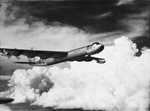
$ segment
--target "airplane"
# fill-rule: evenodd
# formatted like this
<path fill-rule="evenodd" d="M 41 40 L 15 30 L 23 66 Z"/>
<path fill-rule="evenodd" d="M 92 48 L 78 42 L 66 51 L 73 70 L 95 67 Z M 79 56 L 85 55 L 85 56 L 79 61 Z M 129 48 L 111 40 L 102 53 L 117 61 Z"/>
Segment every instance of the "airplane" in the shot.
<path fill-rule="evenodd" d="M 23 64 L 27 64 L 35 66 L 47 66 L 52 65 L 63 62 L 70 61 L 80 61 L 78 62 L 84 61 L 89 62 L 93 60 L 94 60 L 98 63 L 105 63 L 105 59 L 103 58 L 99 58 L 93 57 L 90 55 L 96 54 L 100 52 L 104 49 L 104 45 L 98 42 L 94 42 L 93 44 L 68 51 L 69 52 L 57 51 L 52 51 L 36 50 L 16 49 L 0 48 L 1 55 L 10 58 L 11 56 L 15 56 L 17 58 L 21 55 L 28 57 L 28 62 L 15 62 L 13 63 Z"/>
<path fill-rule="evenodd" d="M 10 98 L 6 98 L 0 97 L 0 104 L 4 104 L 14 101 L 14 99 Z"/>

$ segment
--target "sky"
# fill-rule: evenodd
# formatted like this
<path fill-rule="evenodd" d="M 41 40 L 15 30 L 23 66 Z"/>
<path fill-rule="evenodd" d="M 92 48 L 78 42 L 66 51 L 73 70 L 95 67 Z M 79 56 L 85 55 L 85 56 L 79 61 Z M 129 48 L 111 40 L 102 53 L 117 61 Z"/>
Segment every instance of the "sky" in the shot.
<path fill-rule="evenodd" d="M 32 46 L 36 49 L 47 50 L 51 50 L 66 51 L 83 46 L 87 45 L 96 41 L 100 42 L 105 45 L 112 45 L 114 40 L 115 39 L 122 36 L 126 36 L 132 39 L 136 43 L 138 48 L 140 49 L 145 46 L 150 47 L 149 40 L 150 42 L 149 29 L 149 4 L 148 0 L 98 0 L 66 0 L 68 1 L 60 0 L 54 0 L 39 2 L 34 1 L 30 1 L 10 2 L 1 2 L 0 9 L 1 7 L 0 14 L 1 12 L 0 21 L 1 26 L 0 35 L 0 41 L 1 47 L 30 49 Z M 5 58 L 1 57 L 1 68 L 3 63 L 4 66 L 6 62 L 10 63 Z M 7 72 L 10 68 L 10 72 L 15 67 L 22 67 L 15 65 L 11 62 L 10 64 L 13 64 L 13 68 L 11 67 L 7 69 Z M 0 73 L 7 74 L 2 70 L 6 68 L 2 68 Z"/>
<path fill-rule="evenodd" d="M 114 39 L 121 35 L 125 35 L 132 39 L 139 44 L 138 47 L 149 46 L 148 42 L 149 38 L 149 2 L 146 0 L 119 0 L 121 1 L 115 0 L 99 0 L 101 1 L 95 0 L 80 0 L 82 1 L 76 0 L 70 0 L 66 1 L 60 0 L 53 1 L 48 2 L 24 2 L 26 1 L 19 2 L 15 2 L 6 8 L 7 12 L 6 16 L 9 17 L 3 21 L 5 26 L 12 26 L 17 24 L 22 25 L 22 33 L 24 30 L 24 34 L 27 32 L 30 34 L 33 34 L 33 36 L 30 41 L 34 38 L 35 30 L 40 31 L 47 37 L 42 37 L 43 39 L 48 38 L 46 31 L 49 30 L 49 37 L 51 34 L 51 30 L 55 30 L 56 28 L 62 30 L 69 30 L 66 28 L 71 28 L 70 32 L 76 30 L 80 33 L 87 33 L 86 37 L 78 37 L 76 41 L 80 41 L 80 38 L 86 38 L 88 42 L 97 41 L 104 41 L 105 44 L 111 44 Z M 11 47 L 11 43 L 9 41 L 9 46 L 5 45 L 6 39 L 5 41 L 1 40 L 1 44 L 8 47 Z M 22 37 L 22 38 L 30 39 L 27 37 L 31 35 L 24 35 L 26 37 Z M 56 38 L 53 35 L 52 38 Z M 75 38 L 74 36 L 69 38 Z M 14 37 L 13 39 L 18 39 Z M 64 50 L 67 48 L 65 46 Z M 18 30 L 17 28 L 16 26 L 16 30 Z M 12 43 L 14 46 L 13 42 Z"/>
<path fill-rule="evenodd" d="M 11 96 L 15 98 L 17 102 L 26 102 L 26 100 L 33 101 L 35 105 L 51 106 L 55 106 L 59 108 L 73 108 L 75 107 L 85 109 L 96 108 L 100 109 L 102 108 L 107 109 L 117 107 L 118 109 L 125 108 L 131 108 L 135 109 L 146 108 L 143 103 L 147 104 L 148 100 L 144 98 L 149 95 L 147 87 L 149 86 L 149 71 L 148 67 L 149 65 L 148 58 L 149 51 L 142 47 L 150 47 L 149 20 L 149 6 L 150 4 L 148 0 L 79 0 L 62 0 L 38 1 L 22 1 L 18 2 L 16 0 L 12 2 L 0 2 L 0 47 L 29 49 L 32 47 L 39 50 L 67 51 L 90 44 L 97 41 L 105 45 L 106 49 L 100 57 L 108 58 L 108 64 L 103 66 L 99 66 L 93 62 L 88 64 L 84 63 L 69 63 L 71 69 L 63 69 L 69 65 L 62 64 L 45 68 L 38 68 L 25 65 L 19 65 L 12 63 L 18 59 L 12 56 L 9 60 L 5 57 L 0 56 L 0 73 L 1 77 L 0 80 L 11 79 L 10 85 L 11 84 L 14 91 Z M 55 86 L 52 90 L 47 92 L 40 96 L 40 93 L 31 89 L 37 88 L 40 92 L 46 89 L 49 83 L 45 77 L 50 79 Z M 103 100 L 105 104 L 100 101 L 101 106 L 100 106 L 94 102 L 94 95 Z M 45 97 L 50 96 L 56 97 L 46 101 L 52 102 L 53 104 L 42 103 Z M 83 100 L 83 104 L 78 103 L 77 106 L 72 105 L 80 100 L 80 98 L 87 99 L 87 103 Z M 99 87 L 93 82 L 95 82 L 103 88 L 93 89 L 92 86 Z M 90 101 L 85 97 L 90 96 L 93 100 L 91 105 Z M 139 48 L 139 58 L 134 56 Z M 108 98 L 111 102 L 106 102 L 103 96 Z M 25 57 L 21 57 L 21 62 L 28 59 Z M 17 91 L 29 92 L 25 95 Z M 96 91 L 101 91 L 103 95 L 98 95 Z M 108 68 L 114 73 L 108 73 Z M 126 100 L 126 104 L 122 103 L 122 100 Z M 109 75 L 114 78 L 110 81 Z M 19 78 L 25 78 L 21 81 L 17 78 Z M 97 78 L 98 78 L 103 82 L 98 82 Z M 36 80 L 40 82 L 37 86 Z M 7 86 L 3 85 L 0 87 L 4 88 Z M 91 71 L 91 67 L 96 70 Z M 29 76 L 30 72 L 34 76 Z M 65 95 L 67 90 L 69 95 Z M 82 93 L 81 97 L 77 93 Z M 131 105 L 127 104 L 129 102 L 133 103 Z M 136 46 L 132 44 L 136 42 Z M 99 103 L 99 99 L 97 99 L 97 103 Z M 121 89 L 125 92 L 120 92 Z M 87 95 L 87 92 L 92 95 Z M 113 90 L 109 87 L 115 88 Z M 29 95 L 32 94 L 34 98 Z M 90 70 L 86 71 L 85 68 Z M 23 86 L 18 88 L 19 85 Z M 127 38 L 123 37 L 121 36 L 129 37 Z M 29 68 L 29 70 L 23 70 Z M 102 74 L 101 76 L 96 74 Z M 37 75 L 41 75 L 38 78 Z M 95 78 L 92 80 L 89 78 Z M 94 89 L 94 92 L 90 91 Z M 111 92 L 115 90 L 113 94 Z M 16 95 L 20 93 L 20 96 Z M 133 94 L 133 97 L 129 96 Z M 70 84 L 72 85 L 70 89 Z M 62 92 L 60 93 L 55 92 Z M 104 107 L 109 106 L 111 107 Z"/>
<path fill-rule="evenodd" d="M 99 0 L 101 1 L 96 0 L 90 1 L 92 0 L 80 0 L 82 1 L 68 0 L 70 1 L 62 2 L 52 2 L 30 3 L 32 2 L 22 3 L 18 4 L 21 8 L 19 17 L 20 16 L 28 16 L 27 14 L 31 15 L 41 20 L 41 19 L 45 20 L 45 24 L 59 24 L 67 26 L 72 26 L 91 34 L 105 34 L 97 36 L 99 37 L 91 38 L 92 39 L 100 41 L 102 40 L 100 39 L 107 41 L 107 38 L 114 38 L 114 36 L 125 35 L 126 35 L 131 38 L 135 38 L 137 43 L 138 42 L 140 44 L 141 37 L 142 38 L 148 39 L 144 41 L 147 46 L 149 44 L 145 42 L 148 40 L 149 21 L 148 23 L 149 17 L 149 4 L 147 0 L 139 0 L 141 1 L 135 0 L 119 0 L 121 1 L 115 0 Z M 27 23 L 32 21 L 32 17 Z"/>

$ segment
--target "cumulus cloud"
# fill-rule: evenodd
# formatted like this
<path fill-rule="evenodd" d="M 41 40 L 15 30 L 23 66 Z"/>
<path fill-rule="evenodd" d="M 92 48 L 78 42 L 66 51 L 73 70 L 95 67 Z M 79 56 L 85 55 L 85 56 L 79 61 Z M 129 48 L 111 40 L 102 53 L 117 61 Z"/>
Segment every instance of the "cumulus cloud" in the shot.
<path fill-rule="evenodd" d="M 106 58 L 106 64 L 98 64 L 94 61 L 88 63 L 86 62 L 74 62 L 70 63 L 70 68 L 61 69 L 58 67 L 53 67 L 49 68 L 43 67 L 33 67 L 33 69 L 26 70 L 22 69 L 19 69 L 14 72 L 12 77 L 10 81 L 10 84 L 12 92 L 10 96 L 15 99 L 14 103 L 26 102 L 30 102 L 35 105 L 41 105 L 45 107 L 64 108 L 71 108 L 94 109 L 99 110 L 97 109 L 102 109 L 110 111 L 123 110 L 129 110 L 144 111 L 148 110 L 149 99 L 149 95 L 150 69 L 149 71 L 150 62 L 148 61 L 150 58 L 150 49 L 145 49 L 140 57 L 134 56 L 138 50 L 136 48 L 136 44 L 132 43 L 127 37 L 122 37 L 114 40 L 114 46 L 110 46 L 105 48 L 103 52 L 94 56 Z"/>

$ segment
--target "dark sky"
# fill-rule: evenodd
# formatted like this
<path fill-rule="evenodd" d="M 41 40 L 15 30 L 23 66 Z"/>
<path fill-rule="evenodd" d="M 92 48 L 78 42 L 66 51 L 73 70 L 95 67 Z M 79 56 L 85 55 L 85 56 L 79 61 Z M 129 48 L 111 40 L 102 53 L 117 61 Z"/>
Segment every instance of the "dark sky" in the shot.
<path fill-rule="evenodd" d="M 115 30 L 110 26 L 108 29 L 108 25 L 110 24 L 114 25 L 115 29 L 116 29 L 117 29 L 120 27 L 118 23 L 117 25 L 117 20 L 121 18 L 122 16 L 119 15 L 118 17 L 117 13 L 118 13 L 116 8 L 115 5 L 117 1 L 113 0 L 112 0 L 108 2 L 107 0 L 103 1 L 97 1 L 93 0 L 95 1 L 76 1 L 50 2 L 29 2 L 25 4 L 23 3 L 21 6 L 23 10 L 20 12 L 23 14 L 22 12 L 27 13 L 38 18 L 46 19 L 48 23 L 57 22 L 59 22 L 63 24 L 67 24 L 75 26 L 82 29 L 90 28 L 97 32 L 111 31 Z M 98 16 L 106 13 L 114 13 L 107 16 L 109 16 L 109 18 L 105 18 L 99 19 Z M 126 9 L 125 12 L 126 14 Z"/>
<path fill-rule="evenodd" d="M 31 24 L 31 21 L 41 20 L 41 19 L 46 22 L 45 23 L 50 25 L 58 23 L 58 24 L 65 25 L 70 25 L 91 33 L 108 33 L 117 31 L 118 32 L 123 34 L 124 33 L 128 33 L 132 32 L 132 29 L 141 26 L 143 32 L 140 32 L 143 34 L 135 35 L 134 37 L 134 41 L 138 43 L 140 47 L 144 46 L 145 45 L 149 47 L 150 47 L 150 44 L 147 42 L 150 41 L 149 34 L 149 21 L 148 23 L 149 17 L 149 4 L 148 0 L 95 0 L 71 0 L 65 1 L 61 0 L 55 0 L 57 1 L 41 2 L 14 2 L 14 5 L 16 5 L 20 7 L 19 13 L 17 13 L 16 17 L 28 17 L 27 22 Z M 145 21 L 145 23 L 141 23 L 141 21 Z M 145 30 L 144 27 L 148 27 Z M 141 45 L 141 41 L 142 39 L 142 43 Z M 131 26 L 130 24 L 131 21 Z"/>

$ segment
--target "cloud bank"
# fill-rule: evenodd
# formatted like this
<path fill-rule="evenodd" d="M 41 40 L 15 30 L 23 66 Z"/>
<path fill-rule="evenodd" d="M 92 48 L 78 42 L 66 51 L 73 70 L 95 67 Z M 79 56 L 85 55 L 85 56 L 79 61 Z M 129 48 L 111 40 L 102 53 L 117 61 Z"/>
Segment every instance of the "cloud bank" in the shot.
<path fill-rule="evenodd" d="M 10 96 L 15 99 L 14 103 L 27 102 L 32 103 L 32 105 L 41 105 L 44 107 L 50 107 L 67 109 L 70 108 L 79 108 L 92 110 L 96 110 L 119 111 L 123 110 L 125 111 L 129 110 L 136 111 L 144 111 L 148 110 L 149 101 L 150 71 L 149 67 L 150 65 L 150 49 L 144 49 L 141 56 L 137 57 L 135 55 L 138 50 L 136 48 L 136 44 L 132 43 L 127 37 L 122 37 L 115 40 L 113 46 L 106 47 L 104 51 L 96 56 L 102 57 L 106 58 L 106 64 L 98 64 L 94 61 L 88 63 L 86 62 L 74 62 L 70 63 L 70 68 L 61 69 L 57 66 L 48 68 L 44 67 L 33 67 L 33 69 L 26 70 L 22 69 L 18 69 L 14 72 L 12 77 L 10 81 L 11 91 L 12 92 Z"/>

